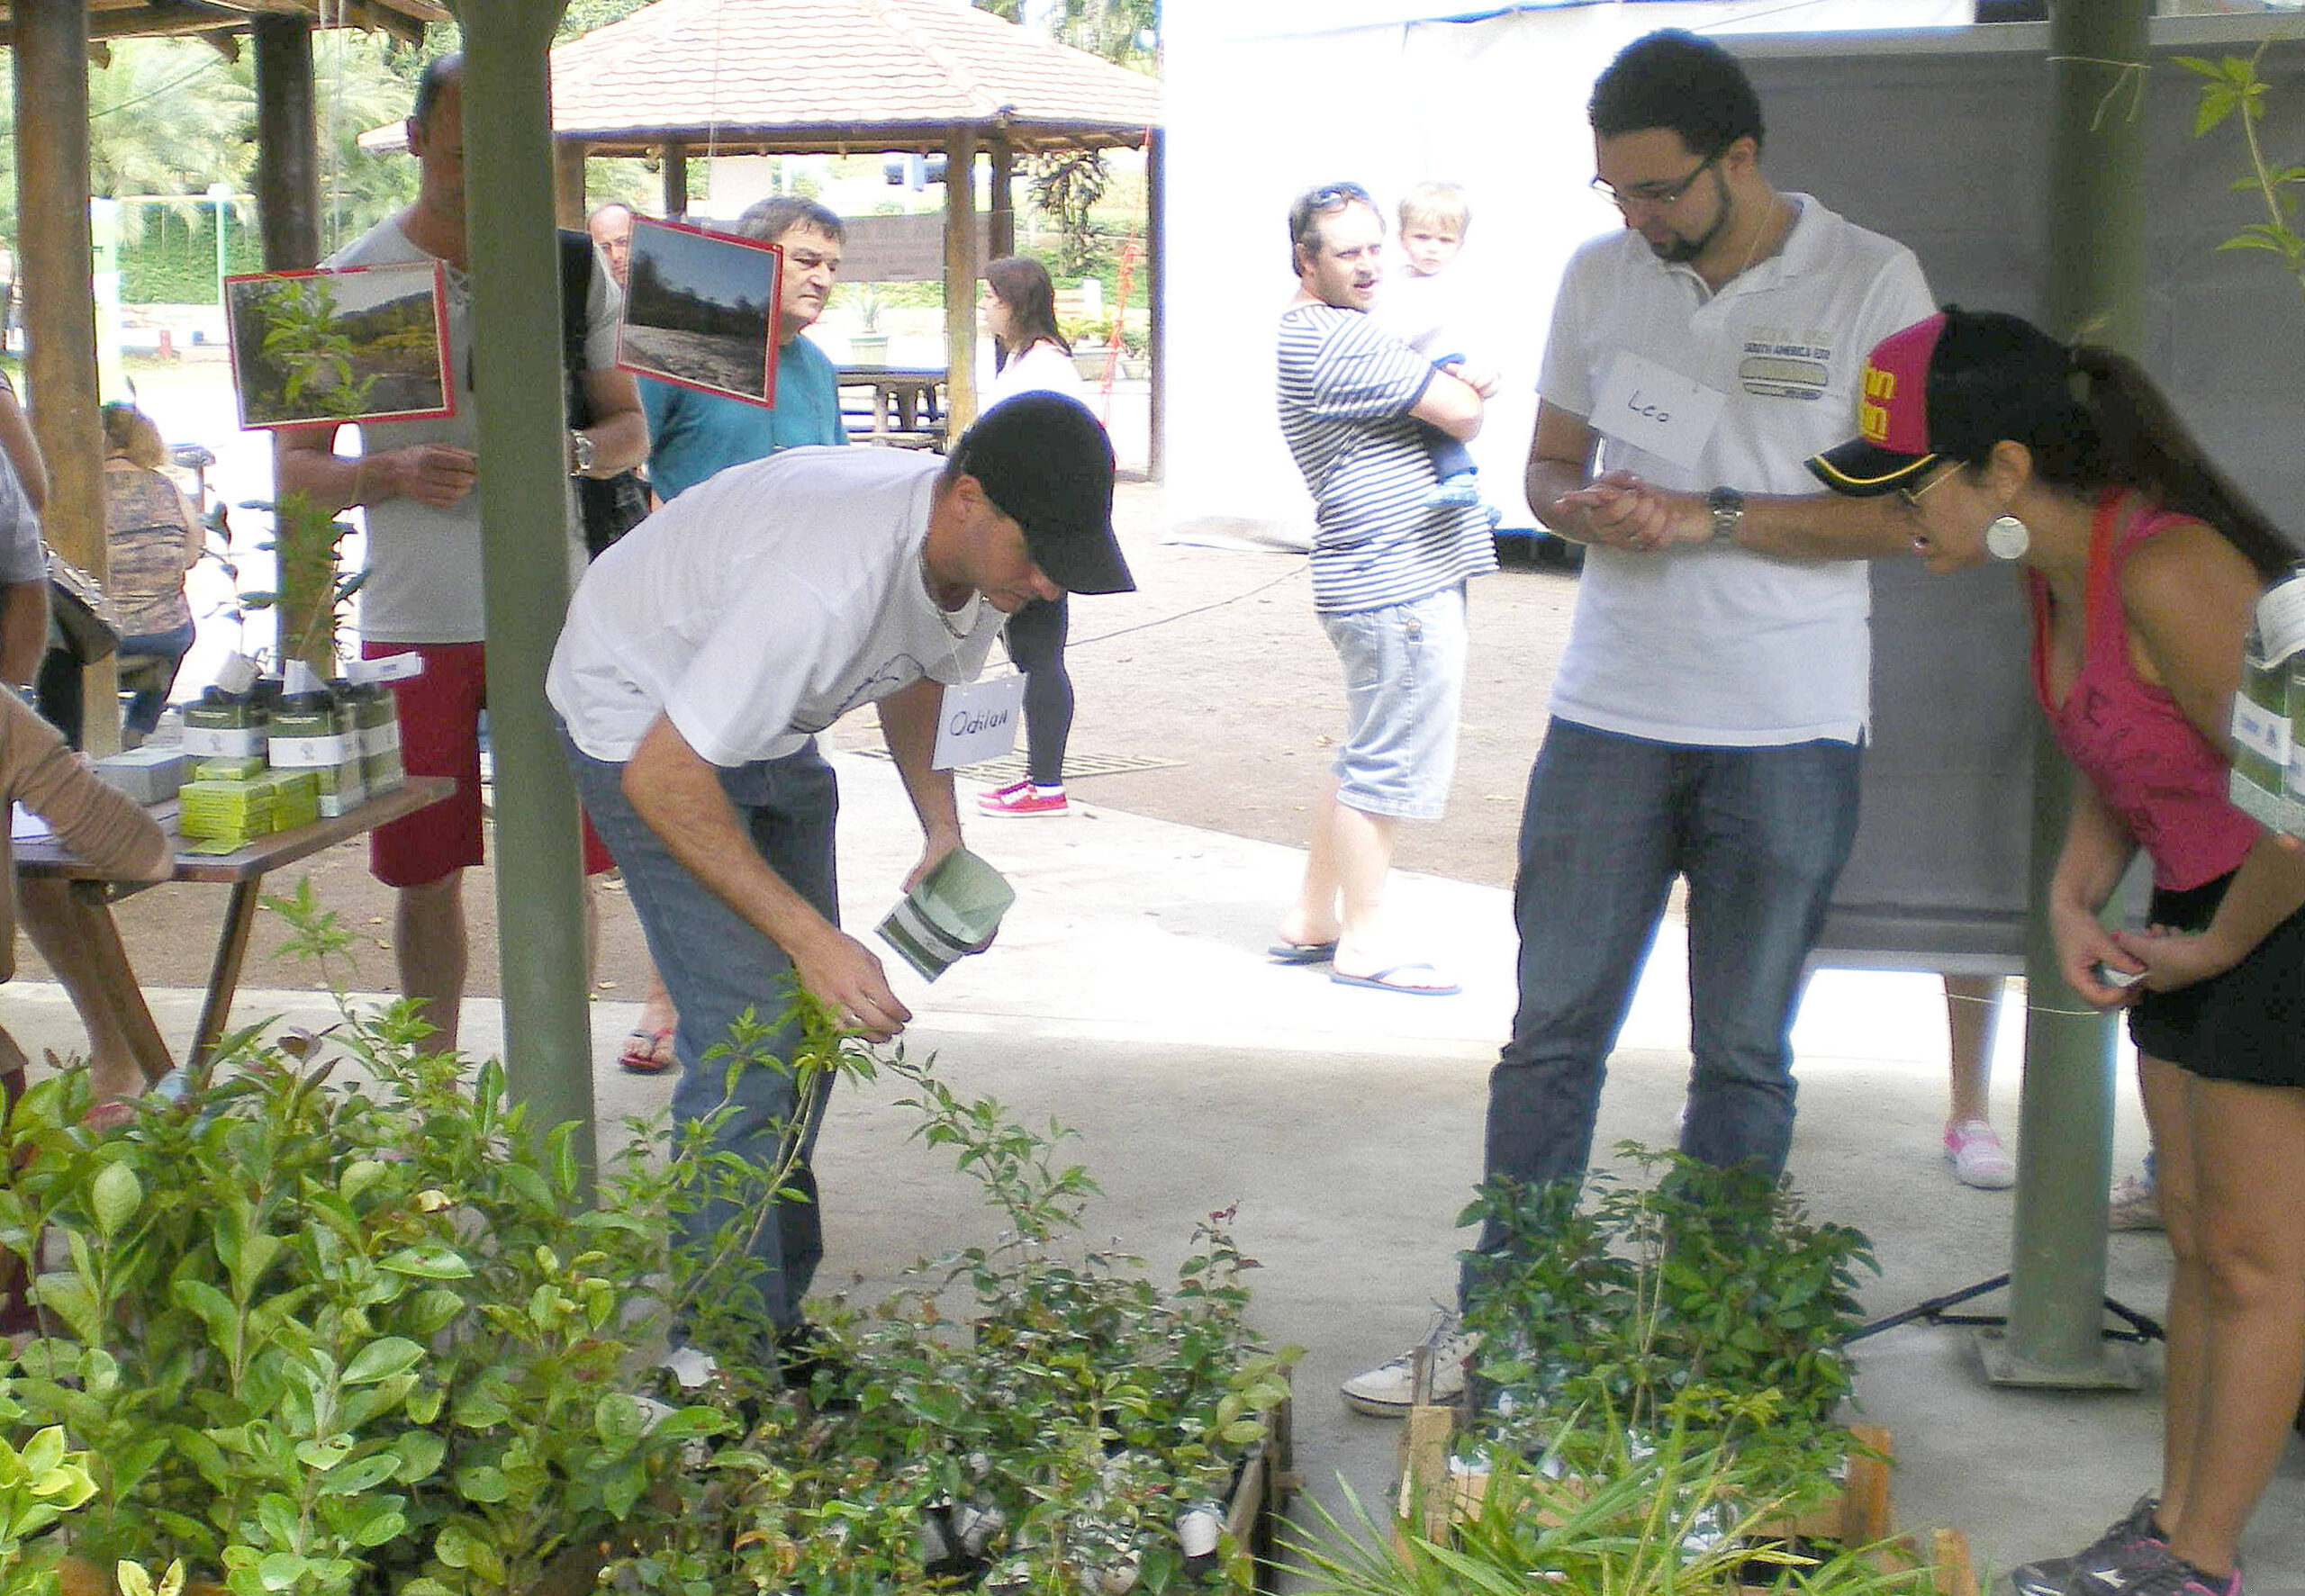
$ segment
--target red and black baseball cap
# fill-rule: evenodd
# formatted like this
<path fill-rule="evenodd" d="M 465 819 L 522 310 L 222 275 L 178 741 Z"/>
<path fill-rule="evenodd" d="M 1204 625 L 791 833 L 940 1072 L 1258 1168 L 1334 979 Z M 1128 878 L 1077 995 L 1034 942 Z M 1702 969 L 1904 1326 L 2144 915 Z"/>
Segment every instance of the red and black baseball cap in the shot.
<path fill-rule="evenodd" d="M 1859 436 L 1806 461 L 1810 471 L 1834 491 L 1858 497 L 1880 495 L 1912 482 L 1941 458 L 1975 459 L 2000 439 L 2031 436 L 2045 416 L 2072 406 L 2067 348 L 2020 317 L 1999 312 L 1970 312 L 1950 306 L 1881 340 L 1864 364 L 1859 392 Z"/>

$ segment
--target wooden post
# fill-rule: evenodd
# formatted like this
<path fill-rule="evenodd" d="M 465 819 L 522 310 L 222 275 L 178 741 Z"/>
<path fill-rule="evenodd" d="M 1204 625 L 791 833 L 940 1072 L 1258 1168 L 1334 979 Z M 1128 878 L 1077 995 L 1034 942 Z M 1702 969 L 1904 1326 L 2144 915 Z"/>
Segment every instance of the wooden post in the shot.
<path fill-rule="evenodd" d="M 990 218 L 988 248 L 993 259 L 1016 254 L 1016 235 L 1012 190 L 1015 154 L 1006 129 L 995 128 L 987 145 L 990 160 Z"/>
<path fill-rule="evenodd" d="M 947 151 L 945 247 L 945 320 L 947 373 L 947 437 L 954 440 L 978 413 L 973 367 L 976 346 L 975 305 L 977 275 L 974 178 L 976 140 L 974 128 L 958 124 L 950 131 Z"/>
<path fill-rule="evenodd" d="M 86 70 L 90 39 L 86 6 L 43 0 L 13 0 L 20 265 L 27 338 L 26 396 L 50 479 L 42 521 L 49 546 L 102 582 L 107 569 L 88 201 L 89 142 Z M 84 747 L 93 754 L 117 752 L 120 743 L 116 669 L 109 657 L 88 667 L 84 675 Z"/>
<path fill-rule="evenodd" d="M 668 142 L 661 147 L 661 155 L 664 214 L 668 218 L 680 219 L 688 211 L 690 203 L 686 168 L 688 145 L 679 142 Z"/>
<path fill-rule="evenodd" d="M 258 198 L 267 270 L 312 267 L 320 258 L 317 139 L 311 28 L 301 17 L 270 16 L 254 22 L 258 124 Z M 279 598 L 275 608 L 276 655 L 282 660 L 301 656 L 324 677 L 334 674 L 333 617 L 337 568 L 332 516 L 276 512 Z"/>
<path fill-rule="evenodd" d="M 299 16 L 259 16 L 252 23 L 258 107 L 257 195 L 267 269 L 278 271 L 316 266 L 321 254 L 318 221 L 320 197 L 312 34 L 310 24 Z"/>
<path fill-rule="evenodd" d="M 582 140 L 556 140 L 553 149 L 556 226 L 579 230 L 585 227 L 589 209 L 586 192 L 586 158 L 588 148 Z"/>

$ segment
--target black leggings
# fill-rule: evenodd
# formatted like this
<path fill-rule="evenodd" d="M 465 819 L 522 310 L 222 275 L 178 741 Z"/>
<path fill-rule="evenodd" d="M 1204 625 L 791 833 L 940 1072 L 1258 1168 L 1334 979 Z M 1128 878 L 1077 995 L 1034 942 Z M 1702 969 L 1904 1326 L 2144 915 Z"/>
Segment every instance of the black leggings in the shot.
<path fill-rule="evenodd" d="M 1007 623 L 1003 637 L 1012 661 L 1026 676 L 1024 706 L 1029 779 L 1036 785 L 1052 788 L 1062 784 L 1063 763 L 1074 708 L 1074 692 L 1063 662 L 1069 617 L 1067 597 L 1049 601 L 1033 600 L 1014 614 Z"/>

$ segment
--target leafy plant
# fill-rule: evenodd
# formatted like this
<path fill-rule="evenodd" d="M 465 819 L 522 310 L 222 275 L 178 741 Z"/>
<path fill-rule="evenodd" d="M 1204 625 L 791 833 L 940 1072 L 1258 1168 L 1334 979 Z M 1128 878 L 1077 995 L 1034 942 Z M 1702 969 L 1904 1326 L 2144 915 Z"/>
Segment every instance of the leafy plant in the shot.
<path fill-rule="evenodd" d="M 666 1317 L 684 1296 L 729 1298 L 741 1287 L 742 1258 L 716 1258 L 703 1276 L 671 1254 L 672 1219 L 731 1175 L 698 1149 L 637 1123 L 596 1205 L 574 1152 L 574 1124 L 538 1132 L 506 1094 L 502 1068 L 420 1052 L 428 1027 L 402 1005 L 284 1048 L 242 1032 L 174 1105 L 151 1101 L 130 1126 L 99 1138 L 81 1127 L 87 1089 L 77 1072 L 34 1086 L 0 1132 L 0 1158 L 22 1171 L 0 1195 L 0 1246 L 32 1266 L 43 1332 L 0 1366 L 0 1436 L 56 1426 L 86 1451 L 93 1491 L 73 1518 L 75 1551 L 102 1567 L 126 1555 L 219 1573 L 233 1596 L 311 1596 L 385 1589 L 422 1596 L 534 1588 L 547 1571 L 613 1538 L 649 1533 L 656 1498 L 691 1443 L 727 1422 L 711 1406 L 650 1407 L 634 1393 Z M 297 949 L 331 961 L 349 938 L 304 888 L 284 901 Z M 51 1227 L 69 1256 L 47 1269 L 34 1239 Z M 788 1172 L 753 1173 L 752 1205 Z"/>
<path fill-rule="evenodd" d="M 86 1452 L 68 1452 L 63 1428 L 51 1424 L 32 1433 L 21 1449 L 0 1435 L 0 1596 L 44 1596 L 56 1588 L 55 1577 L 46 1560 L 26 1561 L 24 1544 L 86 1501 L 96 1489 L 86 1467 Z M 9 1418 L 9 1404 L 0 1401 L 0 1422 Z"/>
<path fill-rule="evenodd" d="M 1522 1596 L 1534 1589 L 1566 1596 L 1680 1596 L 1759 1588 L 1797 1589 L 1819 1596 L 1928 1596 L 1931 1574 L 1897 1550 L 1886 1547 L 1817 1548 L 1787 1545 L 1769 1527 L 1790 1504 L 1750 1448 L 1748 1425 L 1767 1420 L 1765 1403 L 1728 1422 L 1673 1402 L 1654 1440 L 1635 1445 L 1620 1435 L 1585 1467 L 1567 1473 L 1554 1456 L 1532 1460 L 1501 1452 L 1487 1474 L 1479 1505 L 1435 1538 L 1397 1521 L 1381 1523 L 1354 1499 L 1344 1523 L 1318 1505 L 1319 1530 L 1292 1546 L 1306 1590 L 1333 1596 Z"/>
<path fill-rule="evenodd" d="M 1141 1261 L 1094 1249 L 1077 1258 L 1067 1250 L 1096 1187 L 1085 1171 L 1056 1156 L 1068 1132 L 1027 1130 L 991 1098 L 964 1100 L 899 1053 L 876 1062 L 908 1083 L 924 1142 L 951 1150 L 1007 1222 L 998 1240 L 917 1265 L 907 1287 L 869 1309 L 827 1303 L 811 1407 L 770 1406 L 741 1445 L 723 1449 L 714 1462 L 735 1534 L 719 1548 L 686 1536 L 679 1557 L 683 1582 L 701 1588 L 730 1582 L 813 1593 L 923 1590 L 960 1581 L 1001 1591 L 1182 1591 L 1239 1573 L 1247 1551 L 1227 1542 L 1205 1554 L 1187 1550 L 1178 1521 L 1229 1494 L 1239 1458 L 1266 1437 L 1265 1415 L 1286 1397 L 1288 1350 L 1266 1349 L 1245 1324 L 1247 1258 L 1231 1237 L 1232 1211 L 1215 1213 L 1195 1230 L 1198 1248 L 1166 1295 L 1141 1273 Z M 946 1293 L 965 1287 L 967 1317 L 956 1322 L 942 1304 Z"/>
<path fill-rule="evenodd" d="M 1465 1254 L 1472 1267 L 1464 1323 L 1483 1338 L 1475 1370 L 1492 1395 L 1490 1435 L 1529 1456 L 1566 1449 L 1579 1465 L 1615 1446 L 1618 1422 L 1643 1434 L 1662 1426 L 1669 1411 L 1691 1424 L 1725 1426 L 1740 1400 L 1767 1396 L 1776 1416 L 1764 1435 L 1748 1438 L 1777 1456 L 1792 1477 L 1812 1477 L 1837 1459 L 1845 1443 L 1829 1426 L 1853 1382 L 1840 1342 L 1859 1321 L 1854 1287 L 1858 1268 L 1878 1269 L 1865 1236 L 1843 1225 L 1812 1222 L 1787 1181 L 1743 1167 L 1719 1169 L 1678 1155 L 1623 1142 L 1617 1150 L 1652 1177 L 1647 1186 L 1625 1188 L 1603 1172 L 1589 1177 L 1593 1199 L 1575 1182 L 1525 1187 L 1501 1179 L 1487 1185 L 1459 1222 L 1494 1222 L 1504 1240 L 1496 1252 Z"/>
<path fill-rule="evenodd" d="M 1240 1563 L 1243 1547 L 1189 1552 L 1174 1526 L 1220 1497 L 1287 1388 L 1283 1362 L 1245 1327 L 1247 1270 L 1225 1212 L 1211 1215 L 1167 1295 L 1116 1255 L 1067 1253 L 1094 1183 L 1054 1155 L 1065 1132 L 1025 1131 L 991 1100 L 962 1101 L 920 1064 L 873 1052 L 796 991 L 802 1041 L 789 1064 L 764 1056 L 767 1030 L 747 1018 L 708 1064 L 791 1069 L 802 1103 L 832 1074 L 898 1073 L 922 1116 L 921 1138 L 976 1175 L 1008 1227 L 997 1241 L 920 1266 L 917 1282 L 869 1312 L 830 1303 L 815 1375 L 790 1390 L 750 1315 L 751 1235 L 796 1176 L 799 1150 L 768 1171 L 714 1147 L 709 1123 L 670 1140 L 660 1125 L 635 1123 L 592 1201 L 573 1148 L 575 1124 L 539 1132 L 507 1096 L 502 1068 L 421 1052 L 429 1028 L 404 1005 L 366 1015 L 344 1002 L 350 933 L 304 884 L 281 899 L 290 952 L 319 963 L 344 1017 L 320 1034 L 235 1035 L 175 1102 L 149 1099 L 131 1124 L 104 1135 L 83 1128 L 88 1091 L 77 1072 L 35 1085 L 0 1130 L 0 1162 L 22 1171 L 0 1194 L 0 1248 L 32 1265 L 42 1331 L 0 1366 L 0 1527 L 44 1537 L 36 1564 L 0 1541 L 0 1573 L 54 1562 L 53 1516 L 25 1503 L 5 1459 L 51 1496 L 64 1447 L 80 1448 L 69 1543 L 82 1563 L 122 1568 L 126 1596 L 170 1596 L 140 1568 L 170 1561 L 221 1578 L 230 1596 L 461 1596 L 568 1588 L 601 1575 L 641 1596 L 702 1596 L 724 1589 L 854 1592 L 943 1590 L 962 1574 L 1005 1590 L 1187 1590 Z M 719 1359 L 710 1383 L 675 1408 L 644 1395 L 660 1335 L 674 1321 Z M 679 1218 L 728 1202 L 740 1215 L 695 1255 L 673 1251 Z M 957 1323 L 937 1308 L 948 1287 L 971 1300 Z M 42 1231 L 62 1237 L 67 1258 L 43 1267 Z M 11 1583 L 0 1596 L 47 1596 L 47 1586 Z"/>
<path fill-rule="evenodd" d="M 2268 86 L 2258 69 L 2270 38 L 2246 57 L 2228 56 L 2214 61 L 2192 57 L 2178 57 L 2179 64 L 2201 78 L 2193 126 L 2193 136 L 2201 138 L 2237 116 L 2248 165 L 2247 172 L 2230 185 L 2235 191 L 2255 194 L 2263 203 L 2266 219 L 2247 224 L 2219 246 L 2219 249 L 2259 249 L 2273 252 L 2305 293 L 2305 241 L 2294 226 L 2299 188 L 2305 184 L 2305 166 L 2278 165 L 2264 148 L 2262 125 Z"/>

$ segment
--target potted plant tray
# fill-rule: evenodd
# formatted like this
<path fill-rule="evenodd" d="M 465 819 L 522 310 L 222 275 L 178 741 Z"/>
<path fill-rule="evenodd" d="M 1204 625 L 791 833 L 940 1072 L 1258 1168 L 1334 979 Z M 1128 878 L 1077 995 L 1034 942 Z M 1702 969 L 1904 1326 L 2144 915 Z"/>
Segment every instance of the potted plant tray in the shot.
<path fill-rule="evenodd" d="M 1875 1549 L 1869 1555 L 1883 1569 L 1928 1568 L 1938 1596 L 1979 1596 L 1966 1537 L 1953 1528 L 1899 1535 L 1890 1502 L 1891 1432 L 1882 1425 L 1850 1425 L 1851 1444 L 1837 1497 L 1799 1513 L 1772 1520 L 1763 1527 L 1764 1533 L 1792 1542 L 1833 1542 L 1843 1546 Z M 1488 1475 L 1450 1466 L 1451 1444 L 1464 1420 L 1461 1406 L 1415 1406 L 1407 1416 L 1399 1447 L 1398 1522 L 1433 1541 L 1444 1539 L 1451 1525 L 1478 1518 L 1486 1499 Z"/>

